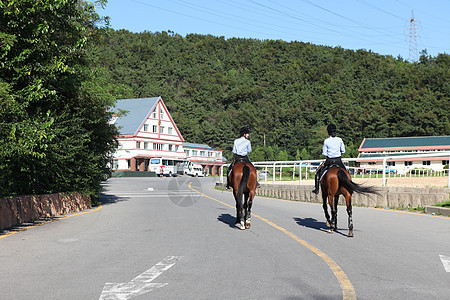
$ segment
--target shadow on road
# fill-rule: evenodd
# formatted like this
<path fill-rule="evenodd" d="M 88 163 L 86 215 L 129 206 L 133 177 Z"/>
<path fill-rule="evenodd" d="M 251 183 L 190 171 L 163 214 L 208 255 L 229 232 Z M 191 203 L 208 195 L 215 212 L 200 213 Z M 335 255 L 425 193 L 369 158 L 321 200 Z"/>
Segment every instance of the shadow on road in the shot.
<path fill-rule="evenodd" d="M 305 218 L 293 217 L 294 221 L 299 225 L 305 227 L 314 229 L 328 233 L 329 227 L 326 223 L 327 222 L 320 222 L 313 218 Z M 334 233 L 340 234 L 345 236 L 347 235 L 339 231 L 339 227 L 338 230 L 334 231 Z"/>
<path fill-rule="evenodd" d="M 115 195 L 111 195 L 105 194 L 102 193 L 100 197 L 101 204 L 104 205 L 113 204 L 124 201 L 128 201 L 128 198 L 126 197 L 119 197 Z"/>
<path fill-rule="evenodd" d="M 293 218 L 297 224 L 302 226 L 305 227 L 320 230 L 322 231 L 328 229 L 326 222 L 321 222 L 313 218 L 303 218 L 295 217 Z"/>
<path fill-rule="evenodd" d="M 233 216 L 229 214 L 223 214 L 218 217 L 218 220 L 224 223 L 229 225 L 231 228 L 235 228 L 235 226 L 236 218 Z"/>

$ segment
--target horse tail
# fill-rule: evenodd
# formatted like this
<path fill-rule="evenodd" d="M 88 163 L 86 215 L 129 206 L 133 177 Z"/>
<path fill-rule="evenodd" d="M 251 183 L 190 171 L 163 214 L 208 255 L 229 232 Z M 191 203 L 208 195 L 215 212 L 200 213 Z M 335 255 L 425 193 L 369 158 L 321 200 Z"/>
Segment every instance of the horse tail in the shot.
<path fill-rule="evenodd" d="M 249 178 L 250 172 L 250 168 L 246 165 L 245 165 L 242 170 L 243 174 L 238 188 L 238 199 L 242 199 L 242 194 L 243 196 L 244 189 L 247 185 Z"/>
<path fill-rule="evenodd" d="M 360 184 L 355 183 L 349 179 L 346 173 L 341 169 L 339 169 L 337 173 L 337 176 L 339 180 L 339 183 L 346 188 L 349 193 L 352 194 L 355 192 L 364 194 L 368 194 L 370 193 L 375 194 L 379 194 L 377 189 L 375 187 L 369 186 L 364 186 Z"/>

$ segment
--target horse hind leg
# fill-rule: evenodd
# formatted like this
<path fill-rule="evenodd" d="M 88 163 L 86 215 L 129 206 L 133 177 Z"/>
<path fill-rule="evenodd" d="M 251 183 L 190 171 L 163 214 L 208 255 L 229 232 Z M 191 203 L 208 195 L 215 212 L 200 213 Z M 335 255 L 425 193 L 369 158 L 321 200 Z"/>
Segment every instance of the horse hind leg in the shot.
<path fill-rule="evenodd" d="M 323 208 L 326 220 L 327 226 L 330 227 L 331 225 L 330 216 L 328 212 L 328 206 L 327 199 L 326 195 L 323 195 Z"/>
<path fill-rule="evenodd" d="M 246 206 L 246 201 L 244 201 L 245 196 L 241 194 L 238 200 L 237 211 L 237 217 L 236 224 L 238 224 L 238 228 L 241 230 L 245 230 L 245 226 Z"/>
<path fill-rule="evenodd" d="M 351 195 L 349 194 L 346 198 L 347 205 L 348 221 L 348 225 L 349 231 L 347 236 L 350 237 L 354 237 L 353 231 L 353 227 L 352 210 Z"/>
<path fill-rule="evenodd" d="M 242 199 L 240 199 L 239 194 L 236 189 L 236 192 L 235 190 L 234 194 L 236 205 L 236 220 L 235 224 L 242 224 L 243 222 L 243 208 Z"/>
<path fill-rule="evenodd" d="M 338 230 L 337 222 L 338 208 L 339 195 L 335 195 L 334 200 L 335 213 L 334 224 L 334 229 L 337 230 Z"/>
<path fill-rule="evenodd" d="M 251 226 L 251 211 L 252 203 L 254 196 L 254 192 L 249 192 L 251 193 L 247 194 L 245 199 L 246 207 L 245 225 L 246 229 L 249 229 Z"/>
<path fill-rule="evenodd" d="M 328 197 L 328 202 L 330 206 L 331 210 L 331 215 L 330 228 L 328 232 L 331 233 L 336 230 L 337 209 L 336 203 L 334 200 L 335 197 L 330 195 Z"/>

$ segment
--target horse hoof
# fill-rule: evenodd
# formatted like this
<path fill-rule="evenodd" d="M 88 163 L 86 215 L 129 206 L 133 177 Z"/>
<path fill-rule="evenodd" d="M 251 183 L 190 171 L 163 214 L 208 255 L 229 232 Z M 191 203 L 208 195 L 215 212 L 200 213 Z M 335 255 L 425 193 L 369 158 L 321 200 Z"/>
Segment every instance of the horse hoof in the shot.
<path fill-rule="evenodd" d="M 247 229 L 249 229 L 251 226 L 250 222 L 246 222 L 245 227 Z"/>
<path fill-rule="evenodd" d="M 328 227 L 332 227 L 331 226 L 330 220 L 329 222 L 328 219 L 326 223 Z"/>
<path fill-rule="evenodd" d="M 331 229 L 330 228 L 327 232 L 331 234 L 332 232 L 333 234 L 333 230 Z"/>
<path fill-rule="evenodd" d="M 240 228 L 241 230 L 245 230 L 246 228 L 244 224 L 244 222 L 240 222 Z"/>
<path fill-rule="evenodd" d="M 353 238 L 354 237 L 353 232 L 349 232 L 347 237 Z"/>

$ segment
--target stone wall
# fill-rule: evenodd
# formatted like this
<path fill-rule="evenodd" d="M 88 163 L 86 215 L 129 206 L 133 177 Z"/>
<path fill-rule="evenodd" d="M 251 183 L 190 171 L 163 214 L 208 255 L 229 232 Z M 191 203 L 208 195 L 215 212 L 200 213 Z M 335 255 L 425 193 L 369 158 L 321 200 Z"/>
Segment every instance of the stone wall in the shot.
<path fill-rule="evenodd" d="M 444 201 L 449 201 L 450 188 L 392 187 L 378 187 L 380 195 L 372 194 L 365 195 L 355 193 L 352 197 L 352 205 L 357 206 L 388 208 L 407 208 L 423 207 Z M 257 196 L 265 196 L 282 199 L 306 202 L 322 203 L 321 191 L 318 196 L 312 193 L 313 185 L 271 184 L 263 184 L 256 190 Z M 345 206 L 345 199 L 341 196 L 338 203 Z"/>
<path fill-rule="evenodd" d="M 54 217 L 80 211 L 91 208 L 91 200 L 89 196 L 84 196 L 76 192 L 71 194 L 63 193 L 40 195 L 29 195 L 17 196 L 10 198 L 0 198 L 0 230 L 13 227 L 23 223 L 30 222 L 44 218 Z"/>
<path fill-rule="evenodd" d="M 423 207 L 444 201 L 449 201 L 450 188 L 429 188 L 407 187 L 379 187 L 379 195 L 375 194 L 364 195 L 355 193 L 352 198 L 352 204 L 355 206 L 377 207 L 386 208 L 394 208 Z M 306 202 L 313 202 L 322 203 L 322 197 L 320 192 L 318 196 L 312 193 L 313 186 L 288 185 L 270 184 L 263 184 L 261 188 L 257 189 L 257 195 L 284 199 L 289 200 L 294 200 Z M 344 197 L 340 197 L 339 203 L 345 205 Z"/>

